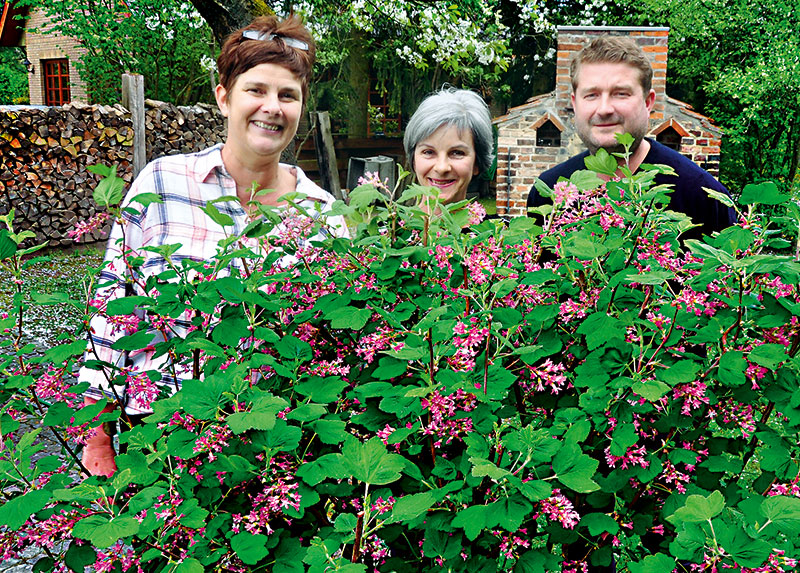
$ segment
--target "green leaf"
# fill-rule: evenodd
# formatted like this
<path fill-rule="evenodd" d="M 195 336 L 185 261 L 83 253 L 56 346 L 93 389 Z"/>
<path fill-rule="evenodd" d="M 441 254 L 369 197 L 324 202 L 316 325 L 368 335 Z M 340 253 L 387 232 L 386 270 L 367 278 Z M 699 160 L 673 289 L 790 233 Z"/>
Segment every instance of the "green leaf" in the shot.
<path fill-rule="evenodd" d="M 612 176 L 615 174 L 618 167 L 618 162 L 616 158 L 612 156 L 604 149 L 600 148 L 595 155 L 590 155 L 586 157 L 584 161 L 586 168 L 597 173 Z"/>
<path fill-rule="evenodd" d="M 771 370 L 775 370 L 780 363 L 790 358 L 786 353 L 786 347 L 781 344 L 773 343 L 768 343 L 753 348 L 748 355 L 748 360 Z"/>
<path fill-rule="evenodd" d="M 606 514 L 600 513 L 591 513 L 581 516 L 580 525 L 587 527 L 591 536 L 596 537 L 605 532 L 615 535 L 619 530 L 620 526 L 614 518 Z"/>
<path fill-rule="evenodd" d="M 269 540 L 267 536 L 259 534 L 254 534 L 247 532 L 242 532 L 235 535 L 231 538 L 231 547 L 240 559 L 247 565 L 255 565 L 262 559 L 268 555 L 269 551 L 266 546 Z"/>
<path fill-rule="evenodd" d="M 122 351 L 133 351 L 143 349 L 151 345 L 153 341 L 160 334 L 147 330 L 141 330 L 131 335 L 124 336 L 116 341 L 112 345 L 112 349 Z"/>
<path fill-rule="evenodd" d="M 139 530 L 139 523 L 134 517 L 128 516 L 118 516 L 111 520 L 102 515 L 92 515 L 77 522 L 73 529 L 73 535 L 77 538 L 89 540 L 95 547 L 102 548 L 109 547 L 119 540 L 136 534 Z"/>
<path fill-rule="evenodd" d="M 775 205 L 785 203 L 790 197 L 781 193 L 775 183 L 771 181 L 766 181 L 758 184 L 749 184 L 745 186 L 739 199 L 739 202 L 744 205 L 758 204 Z"/>
<path fill-rule="evenodd" d="M 340 443 L 346 439 L 350 434 L 346 430 L 346 422 L 336 419 L 320 419 L 313 422 L 313 427 L 322 443 L 331 445 Z"/>
<path fill-rule="evenodd" d="M 50 491 L 40 489 L 31 491 L 21 496 L 13 498 L 3 504 L 0 508 L 0 525 L 6 526 L 12 530 L 16 530 L 20 528 L 30 516 L 44 508 L 50 500 L 52 495 Z"/>
<path fill-rule="evenodd" d="M 194 558 L 187 557 L 182 560 L 181 561 L 174 570 L 174 573 L 203 573 L 205 570 L 201 562 Z"/>
<path fill-rule="evenodd" d="M 317 403 L 326 404 L 334 402 L 341 398 L 341 391 L 350 385 L 339 377 L 329 377 L 325 378 L 315 377 L 307 381 L 294 385 L 294 390 L 300 394 L 311 398 L 311 400 Z"/>
<path fill-rule="evenodd" d="M 77 340 L 67 344 L 63 344 L 52 347 L 46 351 L 44 356 L 45 360 L 58 364 L 63 364 L 71 357 L 82 354 L 87 349 L 87 342 L 84 340 Z"/>
<path fill-rule="evenodd" d="M 233 413 L 228 416 L 226 420 L 232 432 L 237 435 L 251 429 L 264 430 L 271 430 L 275 425 L 277 418 L 277 414 L 283 410 L 289 405 L 287 401 L 282 398 L 269 395 L 267 396 L 260 396 L 253 402 L 253 406 L 250 411 Z"/>
<path fill-rule="evenodd" d="M 493 504 L 494 508 L 491 519 L 509 532 L 517 532 L 525 519 L 534 507 L 522 496 L 517 494 L 506 497 Z"/>
<path fill-rule="evenodd" d="M 348 513 L 344 513 L 337 516 L 334 522 L 334 531 L 342 533 L 348 533 L 352 532 L 355 528 L 358 520 L 356 516 Z"/>
<path fill-rule="evenodd" d="M 327 413 L 326 407 L 322 405 L 313 403 L 303 403 L 287 414 L 287 420 L 295 420 L 303 422 L 310 422 L 319 419 Z"/>
<path fill-rule="evenodd" d="M 772 496 L 766 498 L 761 504 L 761 510 L 765 517 L 774 523 L 779 531 L 787 536 L 796 537 L 800 534 L 800 498 L 787 496 Z"/>
<path fill-rule="evenodd" d="M 160 195 L 154 193 L 148 192 L 140 193 L 130 198 L 127 202 L 129 204 L 134 202 L 138 203 L 144 207 L 154 203 L 163 204 L 164 202 Z"/>
<path fill-rule="evenodd" d="M 733 526 L 734 527 L 719 527 L 717 534 L 717 542 L 729 552 L 739 566 L 750 568 L 757 568 L 763 565 L 769 557 L 773 546 L 763 540 L 751 538 L 742 528 Z"/>
<path fill-rule="evenodd" d="M 665 369 L 660 369 L 656 371 L 656 375 L 657 379 L 661 380 L 672 386 L 682 383 L 694 381 L 702 365 L 690 360 L 682 360 L 670 365 Z"/>
<path fill-rule="evenodd" d="M 625 335 L 625 329 L 620 320 L 603 312 L 598 312 L 587 317 L 578 328 L 577 332 L 586 336 L 586 339 L 589 350 L 594 350 L 600 346 L 610 342 L 614 339 L 624 339 Z"/>
<path fill-rule="evenodd" d="M 435 496 L 430 492 L 426 492 L 417 494 L 407 495 L 397 500 L 394 505 L 392 511 L 392 521 L 400 521 L 411 520 L 426 512 L 436 501 Z"/>
<path fill-rule="evenodd" d="M 615 456 L 624 456 L 630 446 L 633 446 L 636 442 L 638 438 L 635 427 L 632 423 L 621 423 L 614 429 L 610 449 L 610 453 Z"/>
<path fill-rule="evenodd" d="M 217 414 L 224 402 L 223 394 L 231 389 L 233 382 L 231 369 L 209 376 L 204 381 L 192 379 L 184 381 L 180 393 L 182 405 L 185 411 L 200 420 L 211 420 L 216 418 Z"/>
<path fill-rule="evenodd" d="M 486 459 L 478 457 L 470 457 L 469 460 L 473 465 L 471 475 L 478 477 L 488 477 L 495 481 L 499 481 L 506 477 L 512 475 L 509 471 L 499 467 L 492 462 Z"/>
<path fill-rule="evenodd" d="M 364 443 L 362 443 L 355 439 L 348 440 L 342 448 L 341 463 L 347 474 L 362 482 L 374 485 L 384 485 L 398 480 L 405 465 L 404 458 L 400 455 L 387 453 L 386 448 L 377 436 Z"/>
<path fill-rule="evenodd" d="M 4 260 L 14 255 L 17 251 L 17 243 L 11 238 L 7 229 L 0 229 L 0 260 Z"/>
<path fill-rule="evenodd" d="M 464 529 L 466 537 L 471 541 L 475 540 L 480 533 L 486 526 L 486 518 L 488 507 L 484 505 L 473 505 L 458 512 L 452 522 L 452 526 Z"/>
<path fill-rule="evenodd" d="M 743 352 L 739 351 L 727 351 L 720 359 L 717 375 L 720 382 L 728 386 L 734 387 L 742 385 L 746 382 L 745 372 L 747 368 L 747 362 L 743 356 Z"/>
<path fill-rule="evenodd" d="M 223 227 L 234 225 L 234 220 L 230 215 L 220 212 L 218 208 L 211 202 L 208 202 L 201 210 L 215 223 Z"/>
<path fill-rule="evenodd" d="M 64 563 L 75 573 L 83 573 L 86 567 L 96 562 L 96 553 L 93 548 L 85 544 L 80 546 L 74 539 L 68 549 L 65 555 Z"/>
<path fill-rule="evenodd" d="M 275 348 L 283 358 L 304 362 L 312 358 L 312 352 L 310 344 L 302 340 L 291 335 L 285 335 L 279 342 L 275 344 Z"/>
<path fill-rule="evenodd" d="M 331 320 L 331 328 L 338 329 L 343 329 L 360 330 L 367 324 L 373 313 L 370 309 L 360 309 L 350 306 L 340 308 L 336 309 L 331 312 L 326 314 L 325 318 Z"/>
<path fill-rule="evenodd" d="M 684 505 L 678 509 L 666 519 L 671 523 L 678 525 L 682 523 L 696 523 L 708 521 L 718 515 L 725 508 L 725 500 L 723 494 L 719 491 L 713 491 L 708 497 L 697 494 L 688 496 Z"/>
<path fill-rule="evenodd" d="M 124 180 L 116 176 L 117 165 L 114 165 L 103 179 L 98 183 L 93 192 L 93 199 L 98 206 L 103 207 L 114 205 L 118 205 L 121 201 L 123 197 Z"/>
<path fill-rule="evenodd" d="M 629 562 L 628 566 L 630 573 L 670 573 L 675 569 L 676 563 L 675 559 L 664 554 L 648 555 L 641 562 Z"/>
<path fill-rule="evenodd" d="M 670 386 L 657 380 L 648 380 L 643 382 L 638 381 L 631 385 L 631 390 L 640 396 L 651 402 L 659 401 L 659 399 L 670 391 Z"/>
<path fill-rule="evenodd" d="M 601 487 L 591 479 L 594 475 L 600 462 L 582 453 L 578 444 L 570 442 L 564 445 L 559 453 L 553 460 L 553 469 L 559 481 L 568 488 L 580 493 L 589 493 Z"/>

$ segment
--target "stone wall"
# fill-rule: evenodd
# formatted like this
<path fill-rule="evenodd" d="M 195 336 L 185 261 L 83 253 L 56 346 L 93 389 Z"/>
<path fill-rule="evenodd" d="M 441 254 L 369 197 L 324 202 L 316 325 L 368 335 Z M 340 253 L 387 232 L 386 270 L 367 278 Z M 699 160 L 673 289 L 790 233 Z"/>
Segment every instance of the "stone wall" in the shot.
<path fill-rule="evenodd" d="M 117 174 L 128 182 L 132 181 L 132 150 L 133 132 L 129 112 L 120 106 L 90 106 L 74 103 L 63 107 L 0 106 L 0 213 L 5 214 L 12 208 L 16 210 L 15 227 L 19 230 L 29 229 L 36 234 L 36 244 L 46 242 L 53 246 L 73 243 L 68 234 L 77 222 L 89 219 L 97 212 L 91 194 L 99 178 L 86 169 L 93 164 L 118 165 Z M 197 151 L 224 140 L 225 128 L 224 118 L 214 106 L 180 107 L 165 103 L 148 101 L 146 105 L 146 120 L 148 161 L 164 155 Z M 80 242 L 102 241 L 107 235 L 107 227 L 87 236 Z"/>

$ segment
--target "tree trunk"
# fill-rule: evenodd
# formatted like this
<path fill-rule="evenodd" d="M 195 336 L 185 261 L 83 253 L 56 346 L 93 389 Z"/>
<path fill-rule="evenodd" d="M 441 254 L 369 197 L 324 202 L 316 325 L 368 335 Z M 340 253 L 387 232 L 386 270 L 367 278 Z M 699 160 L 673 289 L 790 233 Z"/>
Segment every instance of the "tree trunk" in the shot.
<path fill-rule="evenodd" d="M 350 111 L 347 125 L 349 138 L 360 138 L 367 137 L 368 130 L 369 72 L 369 63 L 366 56 L 365 48 L 367 40 L 363 32 L 354 29 L 352 33 L 348 61 L 350 85 L 353 91 L 353 97 L 350 102 Z"/>
<path fill-rule="evenodd" d="M 221 45 L 229 34 L 250 23 L 255 17 L 272 13 L 268 6 L 265 2 L 257 0 L 191 0 L 191 3 L 209 25 L 217 42 Z"/>

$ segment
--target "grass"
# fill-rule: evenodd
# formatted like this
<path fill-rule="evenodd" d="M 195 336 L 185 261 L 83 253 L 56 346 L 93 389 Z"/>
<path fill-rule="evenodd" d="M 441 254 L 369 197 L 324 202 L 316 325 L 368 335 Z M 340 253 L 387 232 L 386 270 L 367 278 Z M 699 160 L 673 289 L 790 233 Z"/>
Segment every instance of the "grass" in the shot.
<path fill-rule="evenodd" d="M 82 303 L 87 300 L 88 276 L 102 261 L 103 253 L 97 245 L 77 249 L 55 250 L 26 260 L 27 266 L 24 271 L 22 289 L 23 301 L 29 303 L 39 294 L 66 293 L 70 298 Z M 82 314 L 79 309 L 65 302 L 53 304 L 28 304 L 23 307 L 24 334 L 32 342 L 44 348 L 54 345 L 59 334 L 76 330 L 81 324 Z M 0 266 L 0 312 L 11 313 L 17 286 L 13 279 L 13 275 L 7 268 Z"/>

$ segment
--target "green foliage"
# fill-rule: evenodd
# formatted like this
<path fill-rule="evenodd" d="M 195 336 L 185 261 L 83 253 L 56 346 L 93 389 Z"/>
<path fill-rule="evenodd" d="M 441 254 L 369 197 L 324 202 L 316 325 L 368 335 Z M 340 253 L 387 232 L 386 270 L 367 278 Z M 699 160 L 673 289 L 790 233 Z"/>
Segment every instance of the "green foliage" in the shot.
<path fill-rule="evenodd" d="M 654 23 L 670 27 L 669 85 L 684 90 L 687 100 L 703 113 L 713 118 L 724 129 L 721 172 L 724 182 L 737 191 L 750 181 L 776 180 L 783 189 L 796 191 L 800 148 L 800 102 L 796 95 L 800 86 L 800 41 L 794 32 L 800 25 L 800 6 L 792 0 L 782 0 L 766 3 L 749 3 L 732 0 L 716 0 L 710 3 L 698 0 L 648 1 L 643 6 L 647 18 Z"/>
<path fill-rule="evenodd" d="M 16 0 L 16 5 L 42 8 L 53 23 L 40 33 L 52 30 L 77 39 L 87 50 L 76 65 L 93 101 L 104 104 L 118 103 L 120 96 L 120 75 L 125 72 L 142 74 L 145 78 L 145 95 L 149 98 L 172 102 L 181 105 L 213 101 L 213 87 L 205 62 L 216 55 L 210 29 L 189 3 L 176 0 L 128 0 L 123 3 L 112 0 L 88 3 L 78 0 Z"/>
<path fill-rule="evenodd" d="M 287 212 L 281 229 L 266 206 L 241 237 L 225 238 L 210 261 L 183 260 L 159 278 L 141 273 L 142 257 L 124 258 L 145 295 L 84 305 L 85 321 L 145 317 L 113 342 L 119 349 L 170 356 L 163 370 L 135 373 L 87 354 L 86 366 L 108 373 L 107 391 L 114 397 L 125 384 L 164 390 L 141 425 L 119 435 L 127 448 L 113 476 L 79 479 L 75 438 L 85 440 L 91 428 L 121 416 L 119 411 L 103 413 L 104 400 L 85 408 L 71 375 L 85 346 L 83 330 L 63 336 L 54 347 L 39 352 L 22 336 L 28 304 L 17 296 L 9 317 L 0 319 L 2 353 L 0 483 L 7 495 L 0 507 L 0 544 L 36 543 L 38 530 L 65 541 L 39 569 L 131 562 L 156 570 L 391 571 L 554 571 L 614 564 L 618 571 L 653 572 L 700 566 L 756 568 L 799 558 L 800 502 L 796 494 L 800 464 L 800 411 L 798 407 L 800 264 L 790 255 L 764 253 L 774 225 L 751 207 L 764 203 L 780 209 L 787 198 L 767 184 L 749 188 L 744 224 L 700 241 L 680 242 L 685 216 L 664 211 L 666 190 L 650 188 L 654 166 L 605 189 L 564 189 L 542 225 L 529 220 L 468 222 L 469 206 L 439 204 L 436 190 L 412 185 L 396 203 L 367 185 L 353 191 L 350 204 L 336 203 L 333 212 L 349 217 L 355 237 L 303 245 L 292 232 L 303 227 L 313 237 L 325 221 L 308 222 L 300 213 Z M 0 239 L 3 263 L 19 284 L 26 279 L 17 245 L 24 237 L 9 226 Z M 97 194 L 115 214 L 113 168 Z M 61 457 L 41 455 L 41 435 L 54 435 L 63 449 Z M 162 377 L 181 372 L 181 389 L 170 396 Z M 154 198 L 138 197 L 124 208 L 133 210 Z M 166 258 L 176 251 L 173 244 L 160 250 Z M 602 156 L 589 163 L 604 169 Z"/>
<path fill-rule="evenodd" d="M 0 47 L 0 105 L 17 105 L 27 103 L 29 98 L 28 89 L 28 72 L 23 63 L 25 56 L 24 52 L 18 48 L 12 47 Z"/>

